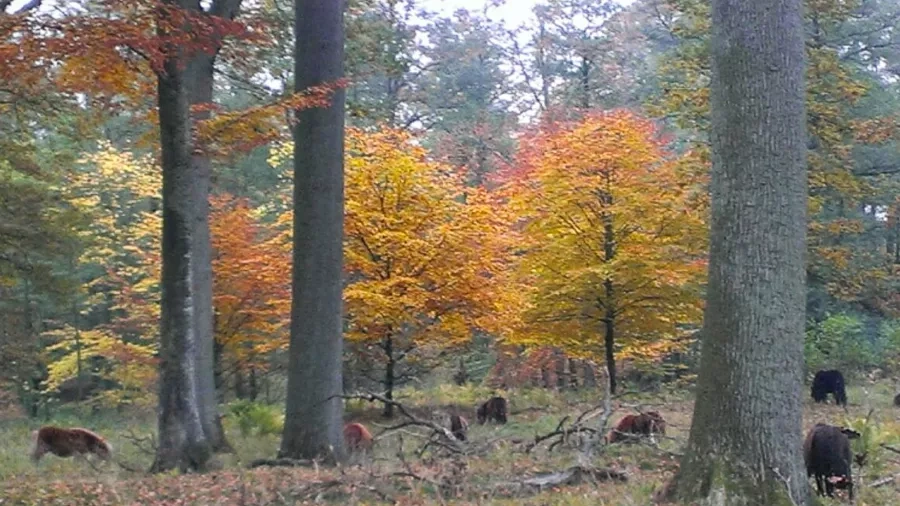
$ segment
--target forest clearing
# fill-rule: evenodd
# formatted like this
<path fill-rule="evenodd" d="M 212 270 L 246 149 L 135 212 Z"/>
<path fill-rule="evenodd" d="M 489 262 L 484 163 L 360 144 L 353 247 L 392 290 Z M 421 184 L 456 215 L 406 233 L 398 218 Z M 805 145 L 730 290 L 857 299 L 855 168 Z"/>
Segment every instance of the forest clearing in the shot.
<path fill-rule="evenodd" d="M 808 506 L 831 503 L 892 504 L 900 497 L 900 168 L 900 3 L 877 0 L 0 0 L 0 438 L 0 504 L 639 504 Z"/>
<path fill-rule="evenodd" d="M 553 433 L 567 414 L 570 422 L 593 407 L 602 412 L 602 391 L 555 392 L 525 389 L 503 393 L 511 400 L 510 421 L 507 425 L 471 424 L 468 441 L 458 455 L 435 447 L 418 454 L 431 435 L 427 428 L 411 426 L 378 436 L 373 456 L 351 461 L 345 468 L 283 467 L 248 468 L 254 460 L 272 456 L 278 444 L 278 434 L 259 435 L 255 426 L 249 435 L 242 435 L 235 420 L 225 419 L 226 431 L 236 453 L 218 456 L 220 469 L 201 475 L 143 477 L 106 462 L 96 470 L 70 459 L 45 459 L 37 469 L 29 459 L 29 424 L 18 421 L 0 421 L 0 434 L 8 443 L 0 455 L 3 505 L 220 505 L 377 504 L 427 505 L 445 504 L 604 505 L 616 506 L 651 504 L 654 493 L 670 478 L 678 463 L 675 456 L 686 442 L 692 408 L 687 391 L 675 391 L 630 395 L 614 402 L 610 424 L 639 407 L 658 410 L 667 421 L 667 433 L 653 440 L 596 447 L 590 465 L 622 473 L 624 480 L 588 478 L 543 489 L 521 484 L 527 480 L 566 471 L 583 463 L 579 438 L 549 450 L 560 438 L 548 439 L 530 449 L 536 438 Z M 900 425 L 893 402 L 893 382 L 863 380 L 847 389 L 850 400 L 848 412 L 833 404 L 804 403 L 804 432 L 818 421 L 851 427 L 865 434 L 864 442 L 853 445 L 854 453 L 868 453 L 864 467 L 853 467 L 858 505 L 890 504 L 900 488 Z M 81 415 L 74 411 L 55 420 L 89 422 L 108 438 L 127 466 L 146 469 L 153 457 L 150 438 L 155 420 L 151 416 Z M 417 418 L 446 424 L 447 413 L 458 410 L 474 420 L 474 400 L 488 396 L 491 390 L 448 387 L 398 396 Z M 377 435 L 388 425 L 375 405 L 351 401 L 346 420 L 363 422 Z"/>

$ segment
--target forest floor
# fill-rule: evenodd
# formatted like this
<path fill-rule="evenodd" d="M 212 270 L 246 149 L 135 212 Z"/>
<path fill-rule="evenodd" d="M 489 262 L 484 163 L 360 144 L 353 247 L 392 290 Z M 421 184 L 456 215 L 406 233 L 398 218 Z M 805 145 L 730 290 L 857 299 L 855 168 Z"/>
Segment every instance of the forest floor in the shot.
<path fill-rule="evenodd" d="M 25 419 L 0 420 L 0 505 L 70 506 L 91 505 L 278 505 L 322 503 L 423 505 L 442 504 L 550 505 L 649 505 L 654 491 L 672 476 L 689 431 L 692 404 L 687 393 L 628 395 L 613 401 L 609 425 L 637 408 L 658 410 L 668 422 L 667 436 L 650 443 L 598 445 L 589 460 L 579 459 L 579 437 L 549 449 L 558 438 L 549 439 L 526 452 L 537 436 L 553 432 L 568 414 L 567 426 L 590 407 L 598 407 L 587 426 L 596 426 L 603 408 L 602 393 L 579 392 L 559 394 L 544 390 L 506 392 L 512 413 L 508 425 L 471 424 L 464 454 L 452 454 L 439 448 L 418 455 L 430 430 L 412 426 L 382 434 L 385 427 L 405 419 L 398 414 L 392 422 L 380 418 L 379 406 L 348 403 L 347 421 L 363 421 L 377 437 L 374 455 L 339 469 L 327 468 L 247 467 L 253 459 L 273 457 L 278 449 L 279 435 L 243 436 L 226 417 L 226 431 L 236 453 L 217 456 L 219 470 L 200 475 L 148 475 L 108 463 L 99 465 L 97 470 L 74 459 L 62 459 L 48 454 L 36 467 L 29 460 L 30 434 L 40 422 Z M 897 504 L 900 480 L 900 462 L 900 442 L 900 408 L 893 408 L 894 383 L 887 380 L 876 383 L 859 380 L 849 390 L 849 413 L 836 406 L 805 403 L 804 432 L 819 421 L 856 428 L 865 435 L 854 450 L 868 445 L 868 459 L 863 469 L 853 466 L 859 505 Z M 150 414 L 76 416 L 69 414 L 52 419 L 55 424 L 89 427 L 108 437 L 119 461 L 134 469 L 147 469 L 153 459 L 145 444 L 135 444 L 136 439 L 152 434 L 156 423 Z M 488 391 L 468 388 L 445 387 L 427 391 L 408 392 L 401 400 L 417 418 L 445 424 L 448 412 L 457 408 L 473 422 L 476 399 L 487 397 Z M 627 481 L 584 478 L 578 482 L 546 487 L 523 485 L 525 480 L 585 465 L 626 473 Z"/>

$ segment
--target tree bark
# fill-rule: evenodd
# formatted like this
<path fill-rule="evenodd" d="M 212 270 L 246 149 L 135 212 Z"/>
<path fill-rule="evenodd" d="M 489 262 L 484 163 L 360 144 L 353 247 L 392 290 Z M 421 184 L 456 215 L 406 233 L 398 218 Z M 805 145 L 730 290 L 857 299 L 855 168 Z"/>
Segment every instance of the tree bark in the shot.
<path fill-rule="evenodd" d="M 197 354 L 203 337 L 196 332 L 194 314 L 198 303 L 194 290 L 194 272 L 200 259 L 194 256 L 196 222 L 195 204 L 206 199 L 206 188 L 198 183 L 193 162 L 187 82 L 180 64 L 181 57 L 171 53 L 164 65 L 164 71 L 158 75 L 158 102 L 163 180 L 163 208 L 160 359 L 158 432 L 159 440 L 153 471 L 160 472 L 175 468 L 182 470 L 203 470 L 212 453 L 212 446 L 203 427 Z"/>
<path fill-rule="evenodd" d="M 345 455 L 342 432 L 343 404 L 340 397 L 342 390 L 342 291 L 344 118 L 345 96 L 343 89 L 337 89 L 328 107 L 304 110 L 297 113 L 298 122 L 294 129 L 294 239 L 290 351 L 286 416 L 280 453 L 283 458 L 325 458 L 330 461 L 342 460 Z M 344 2 L 332 0 L 297 0 L 295 4 L 295 89 L 299 91 L 314 85 L 327 84 L 343 78 L 344 31 L 343 22 Z"/>
<path fill-rule="evenodd" d="M 212 163 L 209 157 L 201 151 L 195 149 L 192 155 L 193 176 L 195 183 L 203 194 L 203 198 L 194 203 L 194 213 L 193 254 L 196 261 L 192 274 L 192 282 L 196 303 L 193 315 L 193 325 L 198 337 L 197 357 L 200 410 L 203 425 L 214 451 L 227 451 L 231 448 L 225 437 L 218 411 L 218 400 L 215 377 L 215 340 L 213 306 L 212 252 L 209 219 L 209 194 L 211 190 Z M 188 84 L 189 101 L 191 105 L 212 103 L 215 54 L 197 54 L 190 59 L 186 71 L 186 80 Z M 204 111 L 193 114 L 193 122 L 209 119 L 209 112 Z M 234 10 L 238 9 L 236 1 Z M 234 11 L 228 17 L 233 17 Z"/>
<path fill-rule="evenodd" d="M 393 347 L 393 339 L 389 336 L 384 339 L 383 350 L 386 356 L 386 361 L 384 385 L 385 391 L 385 398 L 389 400 L 393 400 L 393 393 L 395 385 L 395 367 L 396 363 L 394 358 Z M 388 402 L 384 407 L 383 416 L 390 419 L 393 415 L 394 405 Z"/>
<path fill-rule="evenodd" d="M 801 456 L 801 427 L 807 194 L 804 76 L 804 37 L 801 0 L 713 0 L 711 111 L 712 181 L 712 217 L 708 296 L 702 333 L 703 341 L 697 398 L 687 451 L 671 490 L 677 498 L 689 503 L 766 505 L 811 504 L 810 491 Z"/>
<path fill-rule="evenodd" d="M 588 360 L 583 360 L 582 363 L 584 379 L 584 387 L 587 389 L 593 389 L 597 388 L 596 372 L 595 372 L 593 363 Z"/>

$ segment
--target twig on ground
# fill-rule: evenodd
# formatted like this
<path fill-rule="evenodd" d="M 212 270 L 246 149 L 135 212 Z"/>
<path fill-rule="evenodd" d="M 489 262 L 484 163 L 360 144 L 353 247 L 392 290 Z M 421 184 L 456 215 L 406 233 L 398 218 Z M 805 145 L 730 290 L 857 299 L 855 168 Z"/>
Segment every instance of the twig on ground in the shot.
<path fill-rule="evenodd" d="M 303 459 L 279 458 L 271 459 L 263 458 L 254 460 L 248 465 L 249 469 L 266 466 L 273 467 L 315 467 L 315 461 Z"/>
<path fill-rule="evenodd" d="M 135 434 L 133 430 L 129 429 L 127 433 L 121 437 L 130 442 L 141 452 L 148 455 L 155 455 L 157 448 L 157 444 L 154 436 L 151 434 L 147 436 L 139 436 Z"/>
<path fill-rule="evenodd" d="M 879 488 L 892 483 L 897 479 L 900 478 L 900 474 L 894 475 L 882 478 L 873 482 L 869 486 L 869 488 Z"/>
<path fill-rule="evenodd" d="M 615 480 L 624 482 L 629 480 L 627 474 L 621 471 L 607 468 L 598 468 L 575 465 L 563 471 L 543 474 L 519 481 L 495 483 L 493 489 L 510 489 L 514 492 L 537 493 L 547 489 L 563 485 L 577 485 L 589 480 L 594 482 Z"/>
<path fill-rule="evenodd" d="M 567 415 L 562 418 L 555 429 L 549 433 L 535 437 L 533 442 L 526 445 L 525 450 L 527 454 L 540 444 L 551 439 L 555 439 L 549 446 L 547 450 L 552 451 L 555 447 L 568 442 L 571 435 L 588 435 L 583 444 L 580 457 L 589 460 L 596 442 L 594 436 L 602 434 L 613 411 L 611 404 L 611 398 L 608 378 L 606 384 L 606 393 L 603 404 L 591 408 L 581 413 L 569 427 L 564 426 L 571 416 Z M 598 428 L 588 426 L 587 422 L 591 421 L 597 414 L 602 414 L 598 424 Z"/>
<path fill-rule="evenodd" d="M 385 428 L 376 438 L 384 437 L 386 433 L 400 430 L 407 427 L 417 426 L 427 428 L 432 430 L 432 435 L 439 435 L 443 440 L 439 445 L 455 453 L 463 453 L 463 450 L 459 442 L 448 428 L 442 426 L 432 421 L 422 419 L 412 414 L 403 404 L 399 402 L 374 393 L 359 393 L 350 395 L 341 395 L 333 396 L 348 399 L 364 400 L 370 402 L 379 402 L 396 407 L 400 414 L 406 418 L 406 421 Z"/>

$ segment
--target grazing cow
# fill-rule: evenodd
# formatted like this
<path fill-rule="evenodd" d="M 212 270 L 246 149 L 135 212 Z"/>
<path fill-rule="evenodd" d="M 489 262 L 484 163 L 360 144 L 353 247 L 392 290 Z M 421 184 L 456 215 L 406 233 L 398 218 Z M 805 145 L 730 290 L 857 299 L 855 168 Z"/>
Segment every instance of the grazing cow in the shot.
<path fill-rule="evenodd" d="M 860 438 L 860 434 L 854 430 L 819 423 L 810 430 L 804 442 L 803 449 L 804 459 L 808 476 L 815 476 L 818 495 L 833 497 L 834 488 L 848 490 L 849 498 L 853 501 L 853 487 L 851 469 L 851 456 L 850 439 Z"/>
<path fill-rule="evenodd" d="M 350 453 L 355 453 L 361 450 L 367 454 L 371 452 L 373 445 L 373 438 L 369 430 L 363 425 L 359 423 L 347 423 L 343 430 L 343 434 L 346 446 Z"/>
<path fill-rule="evenodd" d="M 33 431 L 32 435 L 34 443 L 34 447 L 31 457 L 36 464 L 44 454 L 50 453 L 63 458 L 74 456 L 79 457 L 85 457 L 89 454 L 93 454 L 104 460 L 110 459 L 112 448 L 110 444 L 97 434 L 86 429 L 80 428 L 63 428 L 52 426 L 43 426 L 39 430 Z"/>
<path fill-rule="evenodd" d="M 843 405 L 846 409 L 847 403 L 847 399 L 845 387 L 845 382 L 842 373 L 837 370 L 830 370 L 824 371 L 820 370 L 815 375 L 811 389 L 811 395 L 816 403 L 825 402 L 829 393 L 833 394 L 836 404 Z"/>
<path fill-rule="evenodd" d="M 468 423 L 465 418 L 457 414 L 450 415 L 450 431 L 457 440 L 462 441 L 467 441 L 467 436 Z"/>
<path fill-rule="evenodd" d="M 898 393 L 894 398 L 893 400 L 894 406 L 900 407 L 900 393 Z"/>
<path fill-rule="evenodd" d="M 662 416 L 656 411 L 649 411 L 635 415 L 626 415 L 610 430 L 606 436 L 607 443 L 613 443 L 619 441 L 628 440 L 633 437 L 629 435 L 648 436 L 655 434 L 665 434 L 666 428 L 666 423 Z"/>
<path fill-rule="evenodd" d="M 484 403 L 477 409 L 477 417 L 479 424 L 483 424 L 489 420 L 494 420 L 504 425 L 507 421 L 507 402 L 505 398 L 496 395 Z"/>

